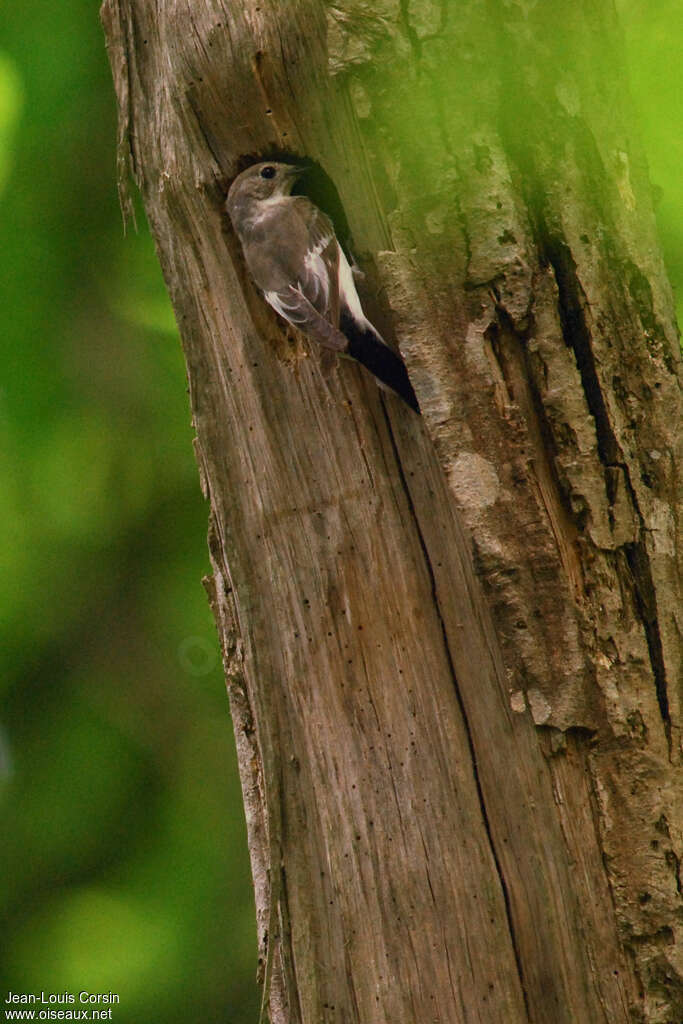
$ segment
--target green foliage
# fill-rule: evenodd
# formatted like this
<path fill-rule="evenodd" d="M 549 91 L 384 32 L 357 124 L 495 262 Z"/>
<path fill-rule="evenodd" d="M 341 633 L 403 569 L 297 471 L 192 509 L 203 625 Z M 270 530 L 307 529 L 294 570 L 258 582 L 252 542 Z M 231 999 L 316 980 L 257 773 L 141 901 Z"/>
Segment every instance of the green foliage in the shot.
<path fill-rule="evenodd" d="M 23 102 L 23 93 L 21 80 L 17 67 L 11 59 L 4 54 L 0 53 L 0 193 L 3 188 L 10 172 L 14 132 L 19 116 Z"/>
<path fill-rule="evenodd" d="M 4 4 L 0 16 L 0 302 L 3 311 L 0 476 L 0 686 L 3 698 L 0 731 L 0 915 L 3 991 L 113 990 L 122 996 L 114 1020 L 125 1022 L 254 1021 L 257 1016 L 254 915 L 239 787 L 215 631 L 199 580 L 208 569 L 205 540 L 207 513 L 196 479 L 182 356 L 149 233 L 124 238 L 115 192 L 115 107 L 101 31 L 92 1 Z M 658 213 L 666 259 L 679 295 L 683 294 L 683 206 L 679 181 L 682 158 L 683 74 L 679 57 L 682 30 L 679 0 L 622 0 L 632 86 L 654 183 L 662 190 Z"/>
<path fill-rule="evenodd" d="M 638 115 L 638 126 L 647 156 L 654 193 L 656 215 L 665 261 L 675 291 L 679 324 L 683 322 L 683 190 L 681 186 L 681 168 L 683 164 L 683 134 L 680 127 L 683 122 L 683 64 L 680 57 L 683 34 L 683 7 L 678 0 L 619 0 L 619 8 L 625 33 L 632 98 Z"/>

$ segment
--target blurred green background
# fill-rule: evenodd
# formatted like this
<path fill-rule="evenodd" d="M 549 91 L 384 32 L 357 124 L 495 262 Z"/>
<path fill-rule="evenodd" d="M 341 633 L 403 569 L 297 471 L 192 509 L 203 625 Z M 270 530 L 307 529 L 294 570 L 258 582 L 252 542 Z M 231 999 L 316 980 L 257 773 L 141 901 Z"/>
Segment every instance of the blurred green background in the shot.
<path fill-rule="evenodd" d="M 5 5 L 0 14 L 0 296 L 3 320 L 0 395 L 0 613 L 2 710 L 0 714 L 0 1000 L 11 991 L 115 991 L 122 997 L 113 1018 L 121 1024 L 134 1022 L 254 1024 L 258 1015 L 253 899 L 232 736 L 214 626 L 200 582 L 208 567 L 205 538 L 208 512 L 199 492 L 180 344 L 147 229 L 124 238 L 116 194 L 114 100 L 95 0 L 64 0 L 59 5 L 26 0 Z M 683 294 L 683 205 L 679 171 L 683 163 L 683 75 L 679 53 L 683 30 L 680 0 L 622 3 L 634 98 L 654 183 L 662 190 L 658 211 L 665 256 L 679 296 Z"/>

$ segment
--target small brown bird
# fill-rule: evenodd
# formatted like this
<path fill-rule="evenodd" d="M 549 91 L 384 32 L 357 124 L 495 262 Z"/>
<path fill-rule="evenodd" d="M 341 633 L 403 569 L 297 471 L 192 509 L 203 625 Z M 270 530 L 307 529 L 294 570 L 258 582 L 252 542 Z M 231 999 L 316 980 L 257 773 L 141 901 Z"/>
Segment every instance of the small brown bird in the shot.
<path fill-rule="evenodd" d="M 324 347 L 355 359 L 367 368 L 379 382 L 399 395 L 419 414 L 419 405 L 402 359 L 385 341 L 364 315 L 348 261 L 337 239 L 330 219 L 305 196 L 291 196 L 292 186 L 307 168 L 279 162 L 263 162 L 250 166 L 236 178 L 229 190 L 226 207 L 242 246 L 248 269 L 267 302 L 285 319 Z"/>

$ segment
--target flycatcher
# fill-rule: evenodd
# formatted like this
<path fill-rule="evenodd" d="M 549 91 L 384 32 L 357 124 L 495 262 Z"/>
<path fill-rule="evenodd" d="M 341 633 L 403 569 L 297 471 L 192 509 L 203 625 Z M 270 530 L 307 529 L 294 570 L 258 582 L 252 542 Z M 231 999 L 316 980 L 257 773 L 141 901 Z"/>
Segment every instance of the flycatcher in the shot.
<path fill-rule="evenodd" d="M 292 186 L 307 168 L 279 162 L 264 162 L 253 165 L 240 174 L 230 186 L 226 207 L 242 246 L 248 269 L 267 302 L 285 319 L 324 347 L 355 359 L 367 368 L 379 382 L 399 395 L 419 414 L 419 405 L 402 359 L 385 341 L 364 315 L 348 261 L 337 239 L 330 219 L 305 196 L 291 196 Z"/>

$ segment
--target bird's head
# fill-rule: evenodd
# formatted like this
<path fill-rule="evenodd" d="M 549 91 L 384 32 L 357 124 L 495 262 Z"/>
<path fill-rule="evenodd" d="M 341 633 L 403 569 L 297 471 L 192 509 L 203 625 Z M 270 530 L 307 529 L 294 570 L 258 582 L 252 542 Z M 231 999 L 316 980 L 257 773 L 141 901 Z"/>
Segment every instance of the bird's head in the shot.
<path fill-rule="evenodd" d="M 296 180 L 305 172 L 306 167 L 273 161 L 267 161 L 254 164 L 238 175 L 229 189 L 226 205 L 228 212 L 233 220 L 248 213 L 253 204 L 274 198 L 284 197 L 289 195 Z"/>

